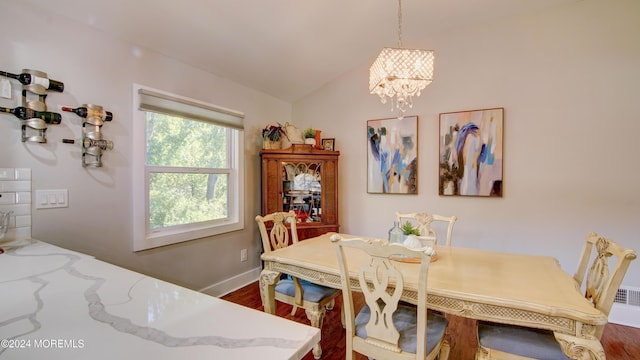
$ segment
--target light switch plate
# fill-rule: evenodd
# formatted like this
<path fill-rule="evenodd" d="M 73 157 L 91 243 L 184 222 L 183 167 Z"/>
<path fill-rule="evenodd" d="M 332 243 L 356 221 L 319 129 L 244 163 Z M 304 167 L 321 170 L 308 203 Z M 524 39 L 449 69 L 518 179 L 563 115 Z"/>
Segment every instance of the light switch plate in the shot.
<path fill-rule="evenodd" d="M 61 208 L 68 207 L 68 189 L 47 189 L 45 190 L 36 190 L 35 203 L 36 209 L 57 208 Z"/>

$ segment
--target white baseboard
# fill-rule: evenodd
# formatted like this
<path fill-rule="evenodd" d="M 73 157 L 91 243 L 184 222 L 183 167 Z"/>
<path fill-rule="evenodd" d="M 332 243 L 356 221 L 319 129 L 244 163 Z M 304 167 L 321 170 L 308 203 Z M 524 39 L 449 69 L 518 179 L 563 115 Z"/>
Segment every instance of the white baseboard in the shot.
<path fill-rule="evenodd" d="M 199 290 L 200 292 L 217 297 L 220 297 L 232 292 L 249 284 L 258 280 L 262 269 L 259 267 L 246 272 L 231 278 L 215 284 L 211 285 Z"/>
<path fill-rule="evenodd" d="M 639 328 L 640 328 L 640 308 L 636 306 L 623 304 L 614 303 L 611 310 L 608 321 L 612 323 Z"/>

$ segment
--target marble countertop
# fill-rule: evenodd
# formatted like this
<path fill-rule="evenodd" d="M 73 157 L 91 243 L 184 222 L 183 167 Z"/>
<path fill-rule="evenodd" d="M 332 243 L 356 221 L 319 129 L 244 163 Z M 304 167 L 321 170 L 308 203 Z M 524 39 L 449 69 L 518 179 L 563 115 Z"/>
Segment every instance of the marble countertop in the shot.
<path fill-rule="evenodd" d="M 20 244 L 5 248 L 6 252 L 0 256 L 0 358 L 7 359 L 149 359 L 300 359 L 321 339 L 318 329 L 271 315 L 121 268 L 98 260 L 92 257 L 35 240 L 24 240 Z"/>

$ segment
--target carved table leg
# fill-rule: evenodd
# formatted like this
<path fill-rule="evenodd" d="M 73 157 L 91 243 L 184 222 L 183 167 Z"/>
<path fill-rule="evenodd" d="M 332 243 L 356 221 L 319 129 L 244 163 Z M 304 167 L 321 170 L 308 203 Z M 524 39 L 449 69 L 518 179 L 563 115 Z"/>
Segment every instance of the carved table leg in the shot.
<path fill-rule="evenodd" d="M 606 360 L 606 355 L 600 342 L 596 339 L 586 339 L 560 333 L 555 333 L 555 336 L 561 346 L 562 350 L 569 358 L 577 360 Z"/>
<path fill-rule="evenodd" d="M 276 307 L 275 304 L 275 285 L 279 279 L 280 273 L 275 271 L 267 270 L 263 270 L 261 273 L 259 283 L 261 299 L 263 304 L 264 312 L 271 314 L 275 314 Z"/>

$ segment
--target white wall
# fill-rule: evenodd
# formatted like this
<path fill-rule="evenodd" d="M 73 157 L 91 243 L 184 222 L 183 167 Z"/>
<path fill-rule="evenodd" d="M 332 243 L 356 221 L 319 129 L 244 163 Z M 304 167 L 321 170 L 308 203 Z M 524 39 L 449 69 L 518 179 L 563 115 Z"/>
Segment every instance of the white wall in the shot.
<path fill-rule="evenodd" d="M 115 141 L 115 149 L 103 155 L 104 167 L 96 169 L 82 168 L 79 147 L 59 143 L 61 138 L 79 138 L 81 134 L 81 119 L 74 114 L 63 113 L 63 124 L 47 129 L 48 144 L 21 143 L 19 121 L 11 115 L 0 115 L 0 167 L 24 167 L 32 169 L 33 190 L 65 188 L 69 190 L 69 207 L 61 209 L 34 210 L 32 217 L 32 237 L 90 254 L 104 260 L 196 289 L 221 282 L 259 267 L 260 241 L 253 217 L 260 212 L 259 131 L 267 122 L 290 122 L 291 108 L 290 104 L 163 56 L 131 45 L 75 22 L 47 14 L 20 1 L 6 1 L 2 2 L 3 19 L 0 23 L 3 54 L 0 58 L 0 70 L 16 73 L 23 68 L 36 69 L 48 73 L 51 78 L 65 82 L 64 93 L 50 93 L 46 101 L 48 110 L 59 112 L 62 105 L 75 106 L 85 103 L 99 104 L 114 113 L 114 120 L 101 128 L 105 138 Z M 131 251 L 132 216 L 131 211 L 131 156 L 132 86 L 133 82 L 245 112 L 245 173 L 247 177 L 245 199 L 245 230 L 137 253 Z M 0 99 L 0 106 L 16 107 L 20 102 L 15 92 L 13 100 Z M 249 261 L 240 263 L 240 251 L 243 247 L 249 249 Z"/>
<path fill-rule="evenodd" d="M 340 151 L 340 220 L 343 232 L 386 237 L 396 210 L 434 212 L 459 217 L 454 233 L 454 244 L 461 246 L 556 256 L 566 271 L 574 273 L 585 236 L 591 230 L 640 251 L 640 168 L 637 145 L 640 123 L 640 2 L 633 0 L 586 0 L 565 7 L 527 17 L 504 20 L 481 28 L 467 29 L 423 39 L 403 39 L 406 46 L 436 50 L 436 78 L 406 115 L 419 115 L 419 195 L 366 194 L 366 120 L 393 117 L 389 104 L 382 105 L 377 97 L 368 93 L 368 64 L 364 64 L 293 105 L 293 116 L 300 128 L 312 126 L 323 130 L 323 137 L 336 137 L 336 149 Z M 504 198 L 442 197 L 438 195 L 438 113 L 493 107 L 505 107 L 504 172 Z M 640 261 L 634 261 L 623 283 L 630 286 L 640 286 Z"/>
<path fill-rule="evenodd" d="M 33 210 L 33 237 L 94 255 L 98 258 L 196 289 L 227 280 L 259 267 L 259 240 L 252 219 L 260 210 L 258 131 L 265 123 L 295 121 L 302 130 L 308 125 L 323 129 L 323 137 L 334 137 L 340 152 L 340 219 L 343 231 L 385 237 L 395 210 L 427 211 L 459 215 L 454 241 L 457 245 L 557 256 L 565 270 L 573 273 L 584 237 L 589 230 L 599 232 L 640 251 L 640 166 L 637 160 L 636 134 L 640 132 L 640 66 L 640 2 L 633 0 L 588 0 L 531 17 L 505 20 L 480 29 L 465 29 L 425 39 L 403 39 L 407 46 L 436 49 L 436 78 L 408 113 L 419 115 L 419 195 L 412 196 L 366 194 L 366 120 L 394 116 L 367 90 L 368 64 L 362 65 L 292 106 L 279 100 L 157 54 L 133 46 L 82 25 L 40 11 L 17 0 L 3 0 L 0 32 L 4 50 L 0 60 L 0 70 L 15 72 L 23 68 L 38 69 L 65 83 L 65 93 L 51 93 L 46 100 L 50 110 L 58 111 L 60 105 L 101 104 L 114 113 L 113 123 L 103 126 L 104 137 L 115 141 L 115 150 L 105 153 L 103 169 L 82 169 L 79 149 L 59 143 L 59 139 L 81 135 L 81 121 L 75 114 L 63 113 L 63 124 L 48 129 L 49 144 L 20 143 L 18 121 L 10 115 L 0 115 L 0 167 L 31 167 L 34 189 L 69 188 L 69 209 Z M 246 112 L 246 230 L 223 236 L 193 241 L 139 253 L 131 252 L 131 84 L 135 82 Z M 505 133 L 504 198 L 498 199 L 437 196 L 438 113 L 491 107 L 505 107 Z M 640 261 L 633 263 L 624 284 L 640 287 Z M 249 248 L 249 263 L 239 263 L 239 249 Z M 0 106 L 16 106 L 15 100 L 0 99 Z"/>

